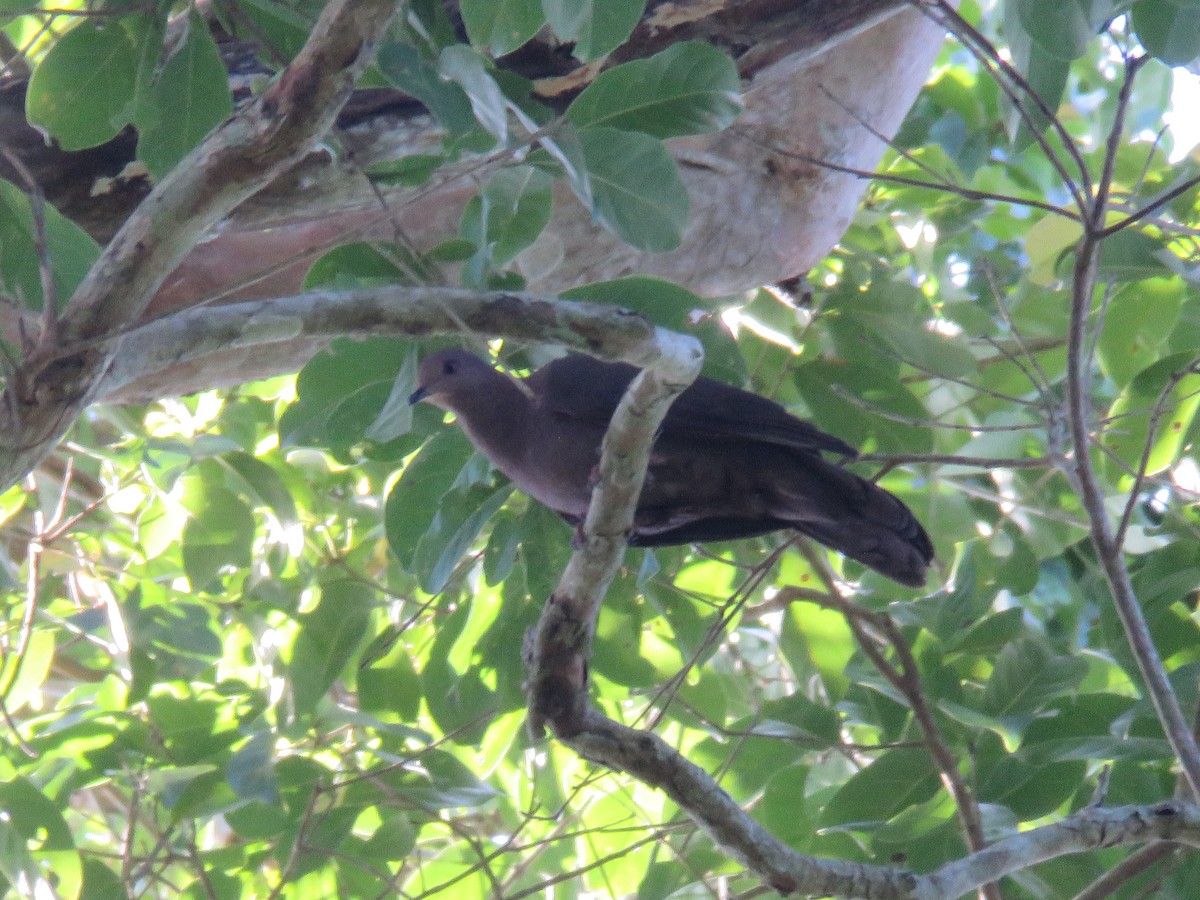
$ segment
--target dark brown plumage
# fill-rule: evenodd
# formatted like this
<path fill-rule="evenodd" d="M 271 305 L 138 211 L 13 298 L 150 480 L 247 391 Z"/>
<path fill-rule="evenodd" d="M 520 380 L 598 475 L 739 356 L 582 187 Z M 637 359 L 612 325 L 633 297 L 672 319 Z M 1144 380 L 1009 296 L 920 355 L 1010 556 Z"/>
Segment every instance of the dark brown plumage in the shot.
<path fill-rule="evenodd" d="M 822 457 L 822 451 L 854 457 L 854 448 L 791 415 L 772 400 L 701 377 L 672 404 L 657 437 L 636 514 L 631 546 L 655 546 L 744 538 L 790 527 L 906 585 L 923 586 L 934 551 L 926 532 L 903 503 L 886 491 Z M 570 355 L 539 368 L 521 385 L 465 350 L 449 349 L 433 353 L 422 362 L 412 403 L 426 400 L 455 413 L 470 441 L 523 491 L 577 525 L 584 518 L 603 434 L 623 393 L 638 370 L 628 365 L 604 363 L 583 355 Z"/>

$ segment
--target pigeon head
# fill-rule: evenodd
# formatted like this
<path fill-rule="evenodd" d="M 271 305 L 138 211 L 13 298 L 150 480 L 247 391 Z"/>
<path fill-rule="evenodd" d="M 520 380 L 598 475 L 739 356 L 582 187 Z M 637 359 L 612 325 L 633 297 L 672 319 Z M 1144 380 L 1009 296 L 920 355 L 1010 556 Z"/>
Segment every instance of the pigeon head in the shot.
<path fill-rule="evenodd" d="M 477 356 L 459 348 L 446 348 L 429 355 L 420 364 L 417 379 L 417 388 L 409 398 L 410 405 L 422 401 L 427 401 L 444 409 L 453 410 L 459 408 L 463 400 L 472 396 L 487 395 L 489 388 L 498 376 L 494 369 Z"/>

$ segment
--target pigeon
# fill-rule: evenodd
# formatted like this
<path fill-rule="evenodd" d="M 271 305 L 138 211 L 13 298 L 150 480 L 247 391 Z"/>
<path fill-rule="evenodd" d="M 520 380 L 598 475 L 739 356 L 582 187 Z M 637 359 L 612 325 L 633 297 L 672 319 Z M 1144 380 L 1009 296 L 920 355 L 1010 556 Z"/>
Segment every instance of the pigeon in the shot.
<path fill-rule="evenodd" d="M 657 434 L 628 542 L 632 546 L 653 547 L 750 538 L 791 528 L 908 587 L 922 587 L 934 553 L 929 536 L 906 505 L 892 494 L 822 455 L 855 458 L 855 448 L 794 416 L 772 400 L 701 376 L 673 402 Z M 639 369 L 574 353 L 550 362 L 521 381 L 502 373 L 471 352 L 453 348 L 436 351 L 422 361 L 410 405 L 424 400 L 452 413 L 474 446 L 522 491 L 578 527 L 586 515 L 604 433 L 622 396 Z"/>

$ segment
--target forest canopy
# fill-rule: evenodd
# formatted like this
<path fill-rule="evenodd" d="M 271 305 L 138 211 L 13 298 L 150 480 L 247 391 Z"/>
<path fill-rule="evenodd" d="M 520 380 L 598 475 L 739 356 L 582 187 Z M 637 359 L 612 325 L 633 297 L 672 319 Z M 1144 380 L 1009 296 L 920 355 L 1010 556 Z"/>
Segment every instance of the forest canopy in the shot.
<path fill-rule="evenodd" d="M 0 338 L 3 342 L 0 460 L 0 876 L 17 895 L 43 897 L 677 897 L 758 895 L 1024 898 L 1190 896 L 1199 880 L 1200 470 L 1195 453 L 1200 405 L 1200 156 L 1184 135 L 1199 100 L 1200 8 L 1193 0 L 852 3 L 820 16 L 813 5 L 613 3 L 221 0 L 210 3 L 0 3 Z M 630 396 L 650 417 L 616 416 L 612 441 L 643 457 L 666 405 L 698 372 L 771 398 L 861 451 L 847 466 L 902 498 L 929 532 L 937 555 L 925 588 L 906 588 L 795 535 L 628 551 L 591 526 L 628 516 L 642 469 L 606 454 L 588 524 L 577 531 L 514 489 L 435 407 L 409 404 L 420 358 L 443 346 L 465 346 L 519 376 L 568 349 L 645 367 Z M 802 83 L 816 113 L 774 86 Z"/>

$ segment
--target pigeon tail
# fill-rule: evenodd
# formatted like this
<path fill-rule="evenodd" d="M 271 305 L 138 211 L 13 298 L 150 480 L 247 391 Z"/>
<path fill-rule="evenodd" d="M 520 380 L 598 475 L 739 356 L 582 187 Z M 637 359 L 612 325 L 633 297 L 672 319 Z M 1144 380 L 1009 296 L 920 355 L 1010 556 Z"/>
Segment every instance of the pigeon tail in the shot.
<path fill-rule="evenodd" d="M 927 568 L 932 559 L 932 549 L 923 529 L 913 536 L 891 530 L 887 525 L 862 519 L 853 523 L 792 523 L 796 530 L 858 562 L 906 586 L 920 588 L 925 586 Z"/>
<path fill-rule="evenodd" d="M 823 474 L 827 480 L 826 502 L 816 507 L 818 514 L 814 516 L 811 496 L 799 495 L 796 506 L 798 513 L 789 523 L 792 528 L 902 584 L 912 587 L 923 587 L 926 582 L 926 571 L 934 556 L 934 549 L 927 533 L 906 505 L 889 492 L 843 468 L 822 461 Z"/>

